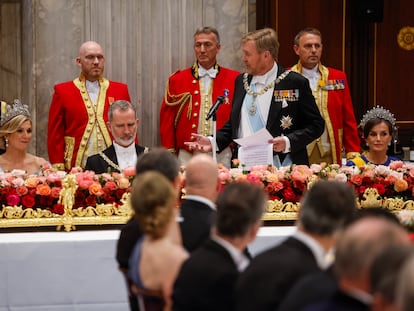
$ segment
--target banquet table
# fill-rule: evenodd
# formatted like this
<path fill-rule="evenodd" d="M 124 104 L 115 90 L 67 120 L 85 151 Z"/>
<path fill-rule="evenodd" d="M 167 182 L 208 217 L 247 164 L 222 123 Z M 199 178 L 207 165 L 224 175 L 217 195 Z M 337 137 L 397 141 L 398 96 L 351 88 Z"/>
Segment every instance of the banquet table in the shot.
<path fill-rule="evenodd" d="M 117 268 L 115 257 L 116 244 L 120 230 L 91 230 L 89 231 L 54 232 L 34 232 L 0 233 L 0 311 L 97 311 L 128 311 L 127 294 L 123 277 Z M 292 226 L 261 227 L 257 238 L 249 247 L 250 252 L 254 255 L 278 243 L 296 229 Z"/>

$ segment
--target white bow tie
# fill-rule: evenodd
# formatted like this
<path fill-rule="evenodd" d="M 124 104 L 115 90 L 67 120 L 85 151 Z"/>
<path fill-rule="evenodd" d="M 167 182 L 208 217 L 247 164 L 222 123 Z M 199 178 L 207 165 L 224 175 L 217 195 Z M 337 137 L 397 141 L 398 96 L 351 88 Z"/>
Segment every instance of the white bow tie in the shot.
<path fill-rule="evenodd" d="M 199 77 L 203 77 L 207 75 L 211 77 L 213 80 L 216 76 L 217 72 L 217 70 L 213 68 L 211 68 L 208 70 L 205 69 L 200 67 L 199 70 Z"/>

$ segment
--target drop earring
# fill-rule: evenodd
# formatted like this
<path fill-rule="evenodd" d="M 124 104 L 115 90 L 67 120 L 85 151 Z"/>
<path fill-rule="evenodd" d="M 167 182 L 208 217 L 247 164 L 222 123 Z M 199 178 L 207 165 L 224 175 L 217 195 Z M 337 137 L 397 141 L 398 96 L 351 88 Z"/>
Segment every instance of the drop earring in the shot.
<path fill-rule="evenodd" d="M 5 142 L 5 147 L 7 148 L 9 146 L 7 137 L 4 138 Z"/>

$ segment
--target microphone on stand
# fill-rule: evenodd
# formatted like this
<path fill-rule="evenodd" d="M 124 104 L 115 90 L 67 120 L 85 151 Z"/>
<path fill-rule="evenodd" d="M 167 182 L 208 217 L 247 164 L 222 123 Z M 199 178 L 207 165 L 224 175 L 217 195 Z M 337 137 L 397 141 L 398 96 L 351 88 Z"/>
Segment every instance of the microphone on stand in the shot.
<path fill-rule="evenodd" d="M 209 120 L 217 111 L 220 105 L 225 101 L 225 97 L 223 96 L 218 96 L 215 103 L 210 109 L 206 117 L 206 120 Z"/>

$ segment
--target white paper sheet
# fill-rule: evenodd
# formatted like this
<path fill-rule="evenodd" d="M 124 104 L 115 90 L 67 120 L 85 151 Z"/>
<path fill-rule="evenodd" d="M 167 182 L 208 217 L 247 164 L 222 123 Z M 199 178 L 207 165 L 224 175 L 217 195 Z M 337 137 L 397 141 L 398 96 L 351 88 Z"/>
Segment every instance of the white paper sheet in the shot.
<path fill-rule="evenodd" d="M 238 158 L 241 164 L 245 165 L 245 169 L 249 170 L 251 166 L 258 165 L 268 165 L 273 164 L 273 144 L 267 142 L 273 138 L 266 128 L 263 128 L 250 136 L 234 140 L 241 146 L 238 151 Z"/>

